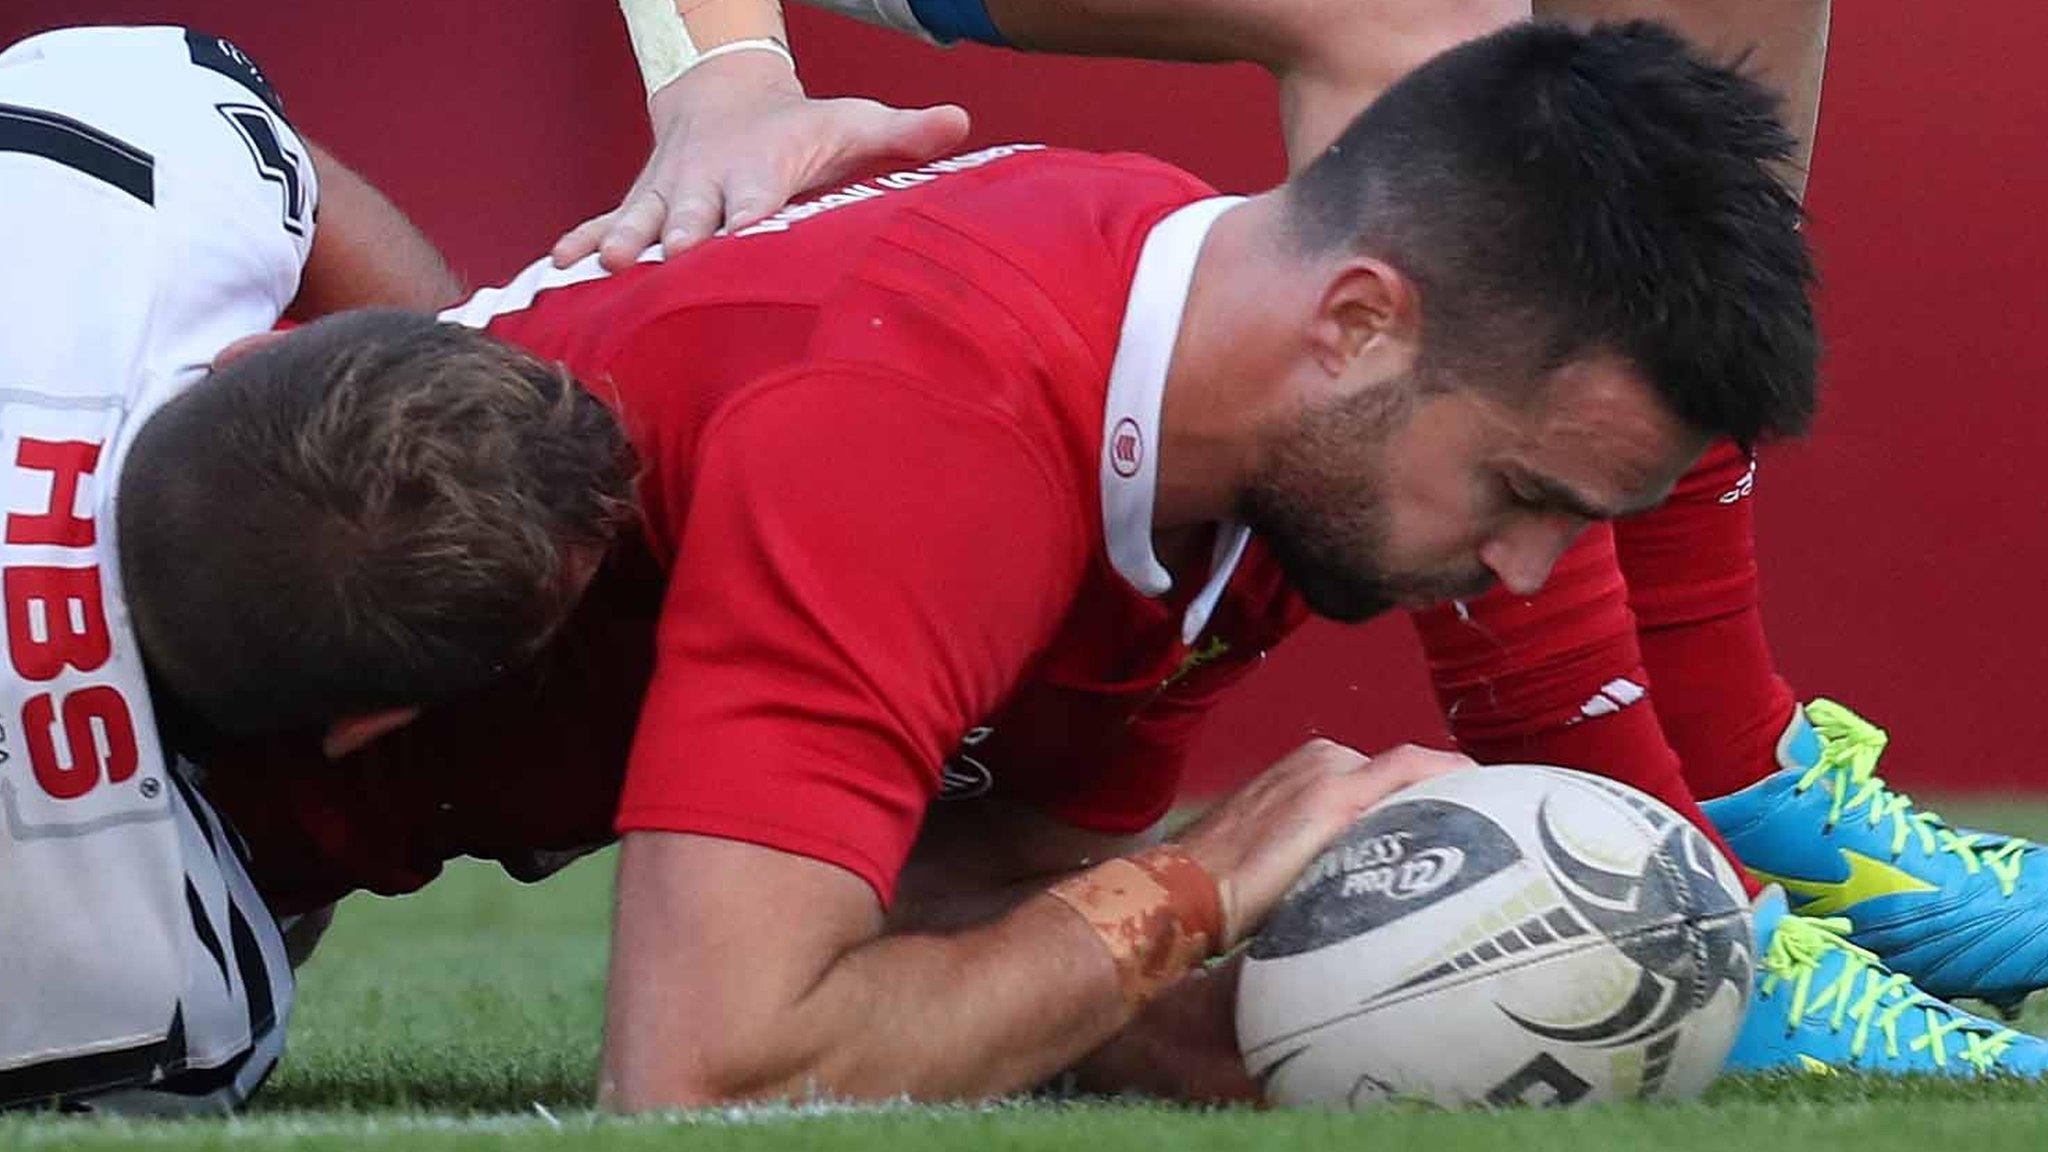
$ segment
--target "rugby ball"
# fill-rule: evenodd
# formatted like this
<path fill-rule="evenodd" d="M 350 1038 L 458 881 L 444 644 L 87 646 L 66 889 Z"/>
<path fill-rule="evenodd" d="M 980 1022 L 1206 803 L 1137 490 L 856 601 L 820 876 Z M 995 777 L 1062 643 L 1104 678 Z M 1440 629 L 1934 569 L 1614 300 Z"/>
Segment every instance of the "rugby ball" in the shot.
<path fill-rule="evenodd" d="M 1550 766 L 1511 765 L 1462 770 L 1405 789 L 1377 805 L 1304 873 L 1247 949 L 1236 1008 L 1241 1051 L 1271 1104 L 1351 1107 L 1409 1097 L 1446 1105 L 1568 1104 L 1627 1099 L 1685 1099 L 1699 1095 L 1719 1072 L 1740 1027 L 1750 995 L 1755 949 L 1746 896 L 1731 866 L 1699 831 L 1664 804 L 1614 781 Z"/>

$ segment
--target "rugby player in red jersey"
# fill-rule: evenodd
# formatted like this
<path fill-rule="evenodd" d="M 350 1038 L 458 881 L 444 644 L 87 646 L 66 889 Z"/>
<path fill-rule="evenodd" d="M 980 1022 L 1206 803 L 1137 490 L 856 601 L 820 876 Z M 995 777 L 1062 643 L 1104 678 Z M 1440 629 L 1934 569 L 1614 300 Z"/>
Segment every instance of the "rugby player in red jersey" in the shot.
<path fill-rule="evenodd" d="M 1370 761 L 1328 743 L 1298 750 L 1169 845 L 1143 847 L 1175 798 L 1187 740 L 1209 703 L 1311 611 L 1346 621 L 1502 586 L 1532 592 L 1580 529 L 1655 504 L 1713 437 L 1750 441 L 1803 429 L 1812 409 L 1815 345 L 1796 203 L 1771 171 L 1792 146 L 1765 91 L 1646 25 L 1583 33 L 1533 24 L 1445 53 L 1389 90 L 1294 182 L 1250 200 L 1223 196 L 1159 162 L 1011 147 L 871 179 L 689 252 L 608 278 L 593 259 L 563 271 L 541 265 L 449 314 L 562 361 L 613 407 L 641 454 L 645 547 L 616 551 L 548 667 L 386 738 L 323 780 L 261 756 L 215 766 L 214 792 L 244 830 L 275 899 L 317 904 L 354 885 L 403 889 L 458 852 L 493 855 L 524 871 L 600 838 L 632 723 L 617 829 L 625 835 L 606 1054 L 606 1100 L 626 1110 L 770 1095 L 974 1097 L 1035 1083 L 1109 1041 L 1178 977 L 1252 928 L 1310 857 L 1374 798 L 1458 758 L 1403 747 Z M 950 783 L 975 814 L 926 818 Z"/>
<path fill-rule="evenodd" d="M 1831 700 L 1800 702 L 1778 669 L 1763 623 L 1753 505 L 1755 462 L 1735 444 L 1711 447 L 1657 510 L 1582 534 L 1536 597 L 1504 591 L 1414 614 L 1448 726 L 1462 749 L 1485 761 L 1534 761 L 1579 766 L 1639 787 L 1686 815 L 1742 864 L 1753 893 L 1778 882 L 1803 918 L 1790 928 L 1805 943 L 1766 954 L 1770 988 L 1837 984 L 1928 1027 L 1901 1040 L 1885 1070 L 1938 1073 L 2022 1071 L 2011 1056 L 2031 1042 L 2002 1029 L 1995 1060 L 1941 1039 L 1966 1015 L 1932 996 L 1982 998 L 2010 1013 L 2048 978 L 2048 848 L 2021 837 L 1957 827 L 1891 787 L 1880 769 L 1887 733 Z M 963 39 L 1025 50 L 1256 62 L 1278 78 L 1289 163 L 1307 164 L 1375 92 L 1436 50 L 1518 18 L 1657 18 L 1780 91 L 1801 148 L 1780 175 L 1804 193 L 1831 17 L 1830 0 L 1127 0 L 812 0 L 821 6 L 944 44 Z M 688 4 L 626 0 L 636 53 L 659 86 L 649 100 L 657 148 L 622 206 L 569 234 L 555 252 L 562 262 L 602 240 L 607 265 L 624 267 L 659 233 L 669 251 L 771 212 L 792 190 L 903 151 L 938 146 L 956 110 L 891 110 L 866 101 L 808 99 L 780 40 L 734 42 L 693 55 Z M 1782 1029 L 1807 1033 L 1797 1052 L 1803 1061 L 1873 1068 L 1853 1026 L 1785 997 Z M 743 8 L 779 30 L 779 9 L 767 0 L 732 0 L 723 27 Z M 1757 1067 L 1739 1045 L 1734 1066 Z M 1788 906 L 1774 896 L 1765 921 Z"/>

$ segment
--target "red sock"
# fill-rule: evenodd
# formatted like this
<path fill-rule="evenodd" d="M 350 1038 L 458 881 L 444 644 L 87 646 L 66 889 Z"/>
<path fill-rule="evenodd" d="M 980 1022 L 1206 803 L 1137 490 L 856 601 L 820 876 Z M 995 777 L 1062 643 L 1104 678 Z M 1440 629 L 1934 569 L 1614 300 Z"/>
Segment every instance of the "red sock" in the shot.
<path fill-rule="evenodd" d="M 1462 749 L 1479 761 L 1554 763 L 1607 776 L 1654 796 L 1700 827 L 1732 861 L 1733 855 L 1699 810 L 1647 692 L 1648 682 L 1610 528 L 1595 525 L 1561 557 L 1542 592 L 1530 599 L 1498 589 L 1466 604 L 1463 614 L 1453 605 L 1412 614 L 1427 656 L 1440 704 Z"/>
<path fill-rule="evenodd" d="M 1642 658 L 1658 689 L 1658 710 L 1666 737 L 1678 755 L 1694 795 L 1710 798 L 1736 792 L 1776 770 L 1775 748 L 1797 701 L 1777 671 L 1762 626 L 1750 491 L 1754 479 L 1748 459 L 1729 443 L 1714 446 L 1681 481 L 1664 506 L 1615 525 L 1616 548 L 1637 622 Z"/>

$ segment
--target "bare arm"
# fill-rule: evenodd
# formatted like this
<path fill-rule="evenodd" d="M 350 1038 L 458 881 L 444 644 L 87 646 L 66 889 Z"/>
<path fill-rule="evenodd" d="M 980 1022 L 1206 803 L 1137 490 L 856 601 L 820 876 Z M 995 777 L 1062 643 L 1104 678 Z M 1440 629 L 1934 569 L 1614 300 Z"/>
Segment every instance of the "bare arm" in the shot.
<path fill-rule="evenodd" d="M 629 1110 L 764 1097 L 971 1098 L 1011 1091 L 1042 1080 L 1113 1037 L 1133 1017 L 1101 936 L 1071 908 L 1046 895 L 1032 896 L 992 921 L 950 934 L 883 934 L 883 912 L 866 884 L 831 865 L 744 843 L 683 834 L 629 833 L 622 854 L 602 1093 L 609 1106 Z M 1308 861 L 1370 805 L 1401 786 L 1466 761 L 1446 754 L 1399 748 L 1373 763 L 1326 741 L 1299 750 L 1222 805 L 1181 840 L 1185 850 L 1230 889 L 1244 924 L 1257 923 Z"/>
<path fill-rule="evenodd" d="M 1584 21 L 1647 18 L 1663 21 L 1718 56 L 1749 51 L 1758 76 L 1787 97 L 1786 120 L 1805 144 L 1794 186 L 1803 190 L 1825 60 L 1830 0 L 1534 0 L 1482 0 L 989 0 L 990 15 L 1014 45 L 1030 50 L 1191 60 L 1240 60 L 1258 63 L 1279 76 L 1290 167 L 1298 169 L 1329 144 L 1355 114 L 1400 76 L 1439 51 L 1531 15 Z"/>
<path fill-rule="evenodd" d="M 1530 0 L 989 0 L 989 13 L 1013 45 L 1029 50 L 1203 61 L 1246 61 L 1260 64 L 1282 80 L 1282 115 L 1291 167 L 1298 169 L 1330 142 L 1353 116 L 1394 80 L 1439 51 L 1530 15 Z"/>
<path fill-rule="evenodd" d="M 989 0 L 989 13 L 1013 46 L 1024 50 L 1198 61 L 1248 61 L 1283 75 L 1308 71 L 1345 73 L 1359 79 L 1378 74 L 1382 86 L 1438 50 L 1529 14 L 1529 0 Z"/>
<path fill-rule="evenodd" d="M 1532 14 L 1562 18 L 1661 18 L 1710 48 L 1734 53 L 1755 46 L 1759 75 L 1788 96 L 1787 119 L 1811 151 L 1830 0 L 1547 0 L 1532 7 L 1531 0 L 988 0 L 988 14 L 1012 45 L 1022 50 L 1196 61 L 1247 61 L 1262 65 L 1281 78 L 1282 122 L 1292 169 L 1298 169 L 1320 152 L 1355 114 L 1397 78 L 1439 51 Z M 558 241 L 554 256 L 560 266 L 599 250 L 607 268 L 621 269 L 658 238 L 672 254 L 723 228 L 743 227 L 777 210 L 795 194 L 886 161 L 921 161 L 959 143 L 966 136 L 967 116 L 955 106 L 904 111 L 859 99 L 812 100 L 786 62 L 764 53 L 744 52 L 713 60 L 654 92 L 649 107 L 657 143 L 653 155 L 618 208 L 587 221 Z M 730 0 L 757 8 L 781 30 L 768 0 Z M 1804 189 L 1804 155 L 1792 182 Z"/>
<path fill-rule="evenodd" d="M 955 930 L 995 918 L 1059 879 L 1115 856 L 1140 851 L 1162 839 L 1161 827 L 1128 836 L 1091 832 L 1057 821 L 1022 803 L 990 797 L 939 806 L 928 814 L 916 846 L 901 877 L 888 921 L 889 930 Z M 1234 1009 L 1238 964 L 1234 961 L 1209 969 L 1197 969 L 1150 1003 L 1119 1033 L 1070 1068 L 1081 1090 L 1102 1095 L 1136 1091 L 1160 1098 L 1215 1103 L 1257 1101 L 1259 1090 L 1246 1071 L 1237 1046 Z"/>
<path fill-rule="evenodd" d="M 847 872 L 805 858 L 736 842 L 676 834 L 638 833 L 626 836 L 621 864 L 603 1092 L 607 1104 L 625 1110 L 765 1097 L 976 1097 L 1018 1089 L 1051 1075 L 1115 1033 L 1128 1019 L 1111 962 L 1084 920 L 1046 896 L 1034 897 L 994 923 L 953 935 L 880 935 L 881 913 L 871 889 Z"/>
<path fill-rule="evenodd" d="M 308 319 L 351 308 L 381 306 L 430 311 L 452 304 L 464 294 L 464 287 L 429 240 L 382 193 L 323 149 L 309 144 L 320 183 L 319 221 L 298 294 L 287 314 L 294 319 Z"/>

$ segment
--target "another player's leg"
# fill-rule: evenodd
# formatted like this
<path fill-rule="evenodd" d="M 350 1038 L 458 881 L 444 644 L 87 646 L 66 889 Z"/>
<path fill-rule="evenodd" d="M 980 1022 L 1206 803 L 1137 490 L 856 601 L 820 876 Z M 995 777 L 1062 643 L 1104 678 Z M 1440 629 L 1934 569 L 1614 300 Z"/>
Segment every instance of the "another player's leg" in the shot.
<path fill-rule="evenodd" d="M 1778 674 L 1761 622 L 1751 494 L 1756 476 L 1752 463 L 1731 444 L 1716 445 L 1680 482 L 1665 506 L 1615 525 L 1616 553 L 1625 579 L 1644 663 L 1657 686 L 1658 710 L 1664 734 L 1680 760 L 1688 787 L 1701 798 L 1723 796 L 1755 783 L 1772 769 L 1779 743 L 1799 712 L 1791 689 Z"/>
<path fill-rule="evenodd" d="M 1540 594 L 1527 598 L 1498 589 L 1474 600 L 1412 614 L 1444 714 L 1462 750 L 1484 763 L 1536 762 L 1573 766 L 1621 781 L 1664 802 L 1713 837 L 1715 833 L 1697 805 L 1648 693 L 1648 680 L 1610 528 L 1596 524 L 1561 556 Z"/>
<path fill-rule="evenodd" d="M 1784 886 L 1797 913 L 1845 918 L 1851 939 L 1938 996 L 1972 996 L 2009 1006 L 2048 983 L 2048 851 L 2026 840 L 1953 828 L 1887 785 L 1877 768 L 1887 735 L 1845 707 L 1823 699 L 1798 708 L 1773 663 L 1760 618 L 1749 465 L 1732 447 L 1712 451 L 1662 508 L 1616 526 L 1617 547 L 1639 629 L 1642 656 L 1657 690 L 1664 731 L 1706 813 L 1753 875 Z"/>
<path fill-rule="evenodd" d="M 1562 764 L 1610 776 L 1658 796 L 1713 832 L 1678 768 L 1681 758 L 1660 722 L 1660 708 L 1679 707 L 1689 736 L 1712 745 L 1712 719 L 1666 687 L 1659 666 L 1644 659 L 1667 633 L 1651 627 L 1639 635 L 1608 531 L 1596 528 L 1569 551 L 1542 592 L 1528 599 L 1496 591 L 1462 606 L 1416 616 L 1451 728 L 1464 749 L 1483 761 L 1531 761 Z M 1933 998 L 1819 921 L 1783 916 L 1783 897 L 1773 893 L 1759 902 L 1757 995 L 1731 1066 L 1741 1069 L 1843 1067 L 1882 1072 L 2048 1074 L 2048 1042 L 2010 1031 Z M 1776 712 L 1780 728 L 1792 708 L 1767 660 L 1757 683 L 1717 699 Z M 1680 483 L 1681 496 L 1718 484 L 1711 458 L 1698 475 Z M 1759 741 L 1767 761 L 1777 739 L 1767 730 Z M 1725 630 L 1711 639 L 1728 646 Z"/>

